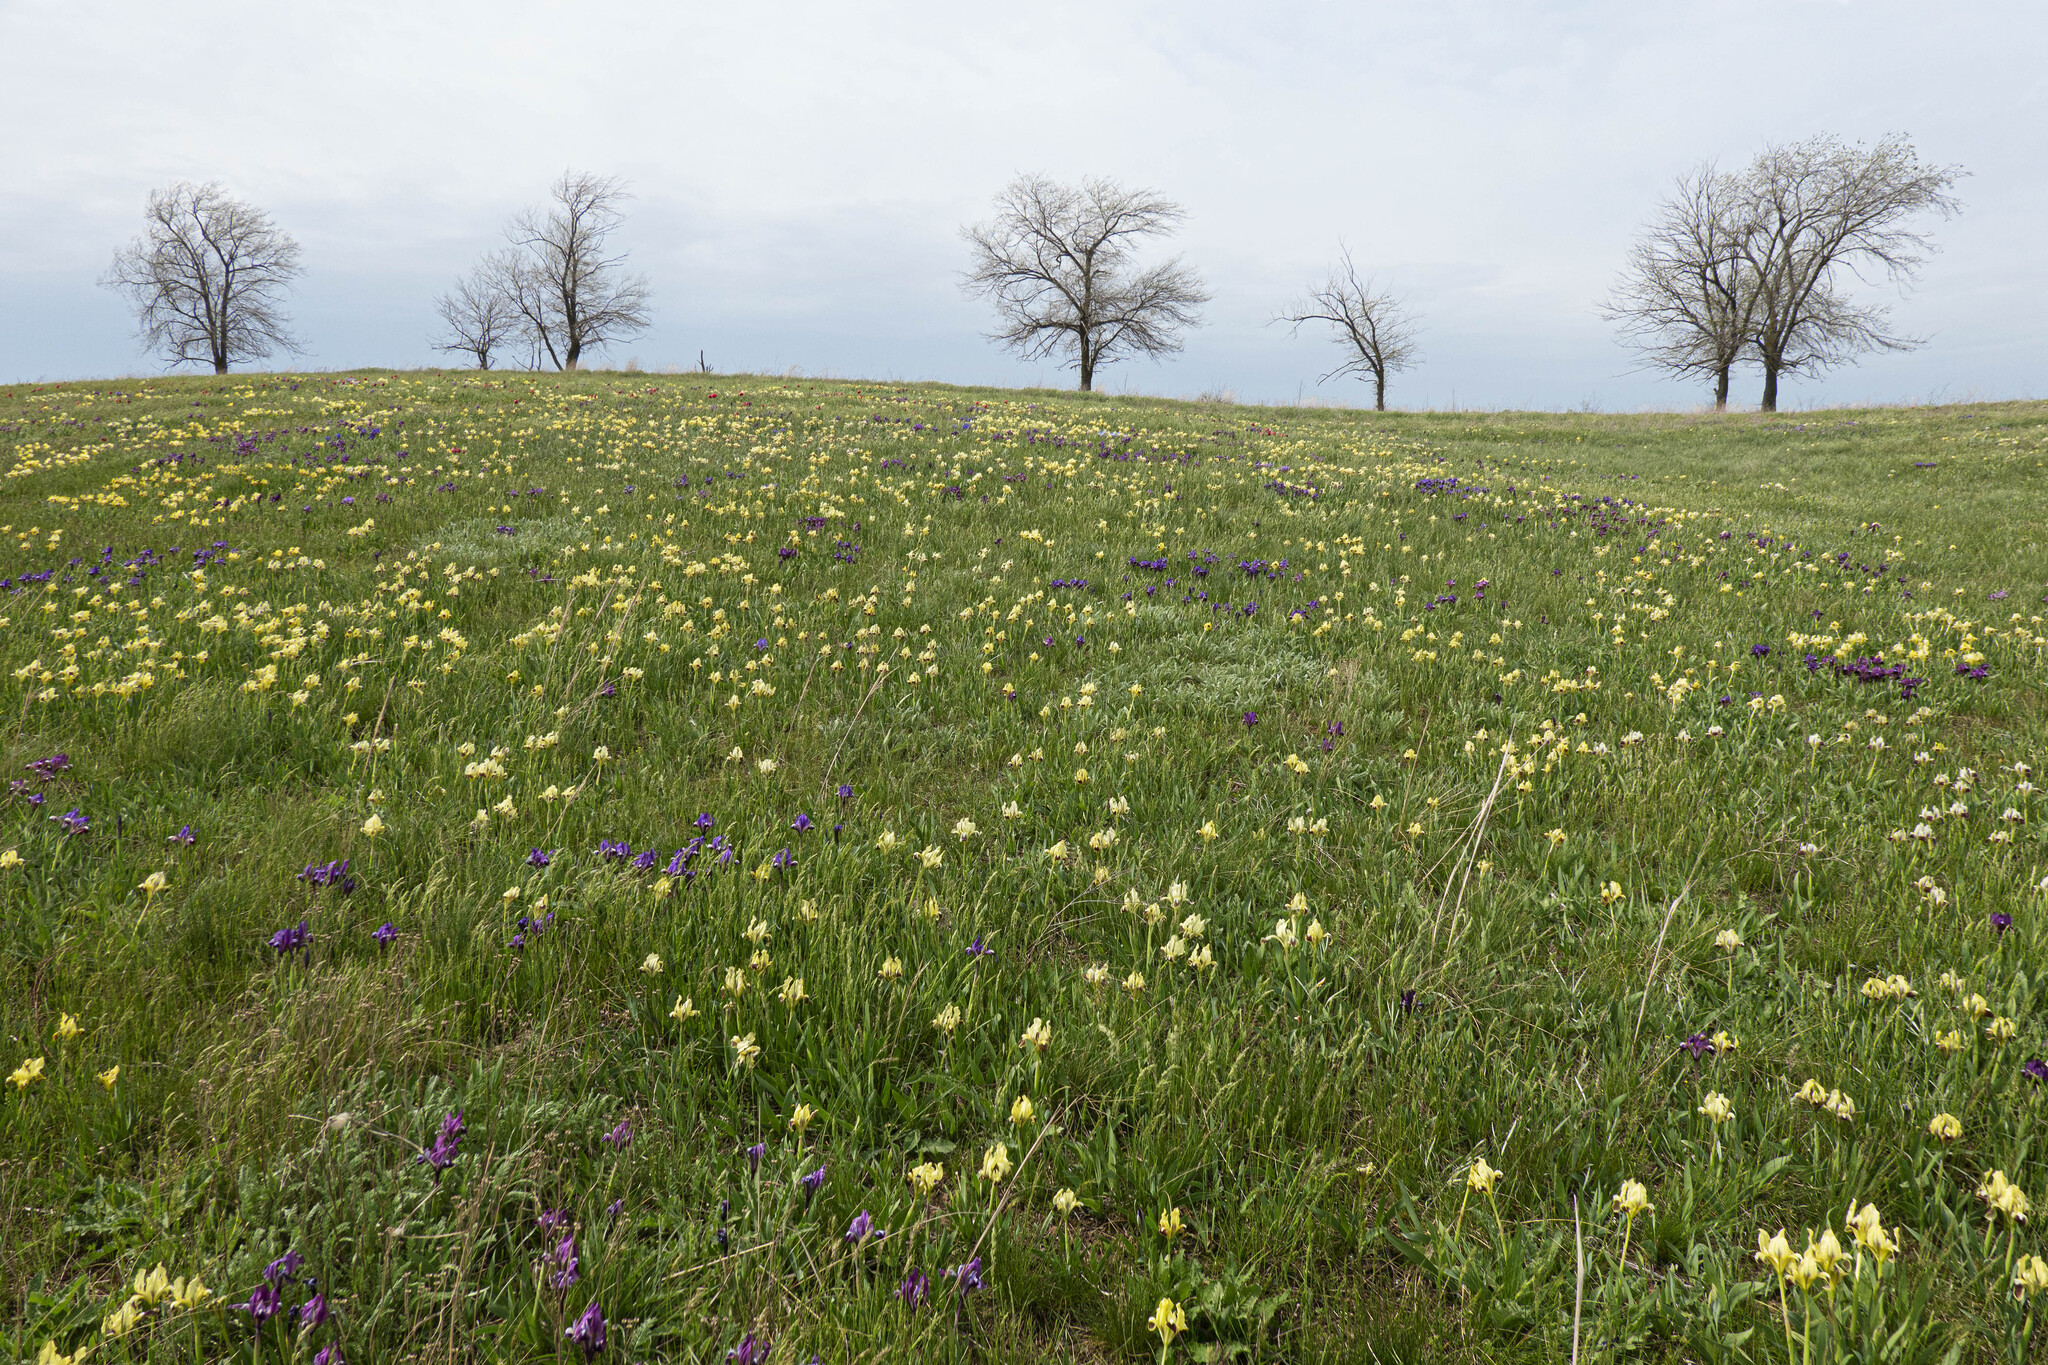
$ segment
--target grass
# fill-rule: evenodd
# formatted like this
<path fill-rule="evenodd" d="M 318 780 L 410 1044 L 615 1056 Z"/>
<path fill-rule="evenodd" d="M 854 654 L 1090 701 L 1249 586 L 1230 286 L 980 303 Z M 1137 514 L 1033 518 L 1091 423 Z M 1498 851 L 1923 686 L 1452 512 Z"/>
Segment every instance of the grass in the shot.
<path fill-rule="evenodd" d="M 2018 1215 L 2037 1178 L 2045 933 L 2040 794 L 2048 404 L 1736 416 L 1401 415 L 765 378 L 372 373 L 0 389 L 0 670 L 12 788 L 0 839 L 0 1022 L 23 1067 L 0 1093 L 0 1280 L 16 1355 L 93 1347 L 94 1361 L 573 1359 L 613 1359 L 1938 1361 L 2027 1359 L 2039 1238 Z M 1786 1228 L 1783 1275 L 1756 1253 Z"/>

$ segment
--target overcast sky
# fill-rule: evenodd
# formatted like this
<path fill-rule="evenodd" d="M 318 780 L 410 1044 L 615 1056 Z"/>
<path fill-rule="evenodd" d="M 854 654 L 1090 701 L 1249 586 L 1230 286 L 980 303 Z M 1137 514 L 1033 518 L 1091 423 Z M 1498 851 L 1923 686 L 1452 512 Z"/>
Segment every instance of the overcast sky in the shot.
<path fill-rule="evenodd" d="M 983 383 L 1072 383 L 1071 371 L 1017 361 L 986 342 L 987 309 L 959 292 L 960 229 L 1017 172 L 1108 176 L 1165 191 L 1189 211 L 1177 249 L 1216 294 L 1183 356 L 1111 367 L 1097 386 L 1174 396 L 1227 388 L 1246 401 L 1362 401 L 1364 385 L 1315 381 L 1334 361 L 1328 342 L 1264 324 L 1347 241 L 1356 259 L 1425 317 L 1424 363 L 1391 387 L 1398 407 L 1691 407 L 1704 391 L 1639 373 L 1595 311 L 1638 225 L 1676 175 L 1707 157 L 1738 166 L 1764 144 L 1826 132 L 1857 140 L 1906 131 L 1927 159 L 1966 167 L 1963 215 L 1937 228 L 1942 248 L 1909 296 L 1883 292 L 1925 348 L 1789 386 L 1786 406 L 2048 396 L 2048 5 L 1805 0 L 1352 3 L 772 3 L 108 3 L 0 0 L 0 119 L 0 382 L 155 373 L 119 298 L 95 286 L 116 247 L 137 233 L 147 191 L 178 179 L 216 179 L 268 210 L 302 244 L 307 272 L 292 309 L 310 368 L 433 364 L 431 303 L 566 166 L 626 176 L 638 196 L 620 240 L 655 284 L 654 326 L 612 359 L 741 370 Z M 1739 376 L 1735 397 L 1753 405 L 1761 380 Z"/>

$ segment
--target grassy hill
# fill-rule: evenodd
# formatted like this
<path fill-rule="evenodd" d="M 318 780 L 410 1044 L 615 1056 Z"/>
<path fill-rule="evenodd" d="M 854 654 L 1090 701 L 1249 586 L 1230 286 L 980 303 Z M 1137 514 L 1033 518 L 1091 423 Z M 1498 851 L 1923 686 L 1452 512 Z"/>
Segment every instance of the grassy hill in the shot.
<path fill-rule="evenodd" d="M 2048 1271 L 2031 1221 L 2048 1031 L 2043 676 L 2048 403 L 1733 416 L 1387 414 L 753 377 L 380 372 L 0 388 L 0 679 L 11 787 L 0 823 L 0 1023 L 21 1064 L 0 1092 L 0 1282 L 15 1350 L 135 1360 L 1566 1360 L 1700 1361 L 2022 1359 Z"/>

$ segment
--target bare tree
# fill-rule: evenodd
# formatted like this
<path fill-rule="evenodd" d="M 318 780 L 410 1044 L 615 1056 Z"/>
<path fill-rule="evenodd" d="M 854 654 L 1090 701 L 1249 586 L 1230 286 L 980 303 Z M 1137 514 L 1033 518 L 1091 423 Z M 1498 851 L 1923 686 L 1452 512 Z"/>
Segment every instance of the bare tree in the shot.
<path fill-rule="evenodd" d="M 276 350 L 297 351 L 284 311 L 284 295 L 301 272 L 299 245 L 261 210 L 234 198 L 218 183 L 177 182 L 148 196 L 145 233 L 117 253 L 101 284 L 127 296 L 135 308 L 144 344 L 164 355 L 169 364 L 211 363 L 216 374 L 226 373 L 231 363 L 268 356 Z"/>
<path fill-rule="evenodd" d="M 622 203 L 630 198 L 621 179 L 565 171 L 550 189 L 551 206 L 524 211 L 508 226 L 507 235 L 517 252 L 498 274 L 499 292 L 514 310 L 527 337 L 559 369 L 576 370 L 584 353 L 636 335 L 649 325 L 650 286 L 644 276 L 624 273 L 625 253 L 608 254 L 608 239 L 623 220 Z"/>
<path fill-rule="evenodd" d="M 1291 323 L 1290 335 L 1297 334 L 1302 324 L 1317 322 L 1330 324 L 1346 357 L 1343 363 L 1318 379 L 1318 383 L 1346 374 L 1374 384 L 1375 410 L 1384 411 L 1388 375 L 1409 367 L 1420 354 L 1416 336 L 1420 324 L 1389 291 L 1377 289 L 1370 278 L 1361 281 L 1348 250 L 1340 246 L 1340 263 L 1323 282 L 1273 321 Z"/>
<path fill-rule="evenodd" d="M 523 322 L 507 280 L 518 264 L 507 251 L 487 257 L 449 293 L 438 297 L 434 305 L 446 331 L 433 344 L 437 350 L 466 354 L 474 358 L 479 369 L 490 370 L 492 355 L 515 339 Z"/>
<path fill-rule="evenodd" d="M 1904 135 L 1893 134 L 1868 149 L 1825 135 L 1764 151 L 1743 179 L 1747 210 L 1745 257 L 1756 273 L 1758 298 L 1751 326 L 1752 342 L 1765 374 L 1761 410 L 1776 411 L 1780 375 L 1838 364 L 1864 351 L 1908 349 L 1921 343 L 1888 330 L 1885 308 L 1851 306 L 1835 291 L 1840 270 L 1867 281 L 1873 274 L 1904 286 L 1935 248 L 1927 233 L 1911 228 L 1907 221 L 1930 211 L 1946 219 L 1961 209 L 1950 190 L 1963 171 L 1924 163 Z"/>
<path fill-rule="evenodd" d="M 1130 354 L 1157 356 L 1182 350 L 1181 332 L 1200 323 L 1199 307 L 1210 299 L 1198 275 L 1175 258 L 1140 270 L 1133 260 L 1135 248 L 1145 237 L 1169 234 L 1185 216 L 1180 206 L 1149 190 L 1127 190 L 1106 179 L 1090 179 L 1077 188 L 1058 184 L 1040 174 L 1017 177 L 996 199 L 994 219 L 962 230 L 973 252 L 973 266 L 963 275 L 963 289 L 993 301 L 1001 326 L 991 337 L 1032 360 L 1065 352 L 1079 372 L 1081 392 L 1092 391 L 1097 368 Z"/>
<path fill-rule="evenodd" d="M 1714 382 L 1716 411 L 1726 410 L 1732 369 L 1751 348 L 1752 324 L 1759 305 L 1758 272 L 1748 256 L 1750 206 L 1742 182 L 1706 163 L 1682 178 L 1631 249 L 1623 275 L 1601 311 L 1608 320 L 1618 323 L 1626 340 L 1638 350 L 1646 366 L 1679 375 L 1706 377 Z"/>

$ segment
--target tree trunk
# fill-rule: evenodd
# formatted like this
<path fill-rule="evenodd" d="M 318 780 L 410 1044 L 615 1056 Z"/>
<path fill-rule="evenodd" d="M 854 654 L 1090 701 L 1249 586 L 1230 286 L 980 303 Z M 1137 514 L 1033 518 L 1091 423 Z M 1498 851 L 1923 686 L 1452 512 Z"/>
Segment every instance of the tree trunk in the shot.
<path fill-rule="evenodd" d="M 1087 350 L 1084 343 L 1079 359 L 1080 378 L 1079 387 L 1080 392 L 1092 392 L 1092 384 L 1095 359 Z"/>
<path fill-rule="evenodd" d="M 1765 363 L 1765 381 L 1759 410 L 1768 413 L 1775 413 L 1777 408 L 1779 366 L 1766 357 Z"/>
<path fill-rule="evenodd" d="M 224 375 L 228 373 L 228 365 L 226 360 L 217 355 L 214 359 L 214 368 L 216 375 Z"/>
<path fill-rule="evenodd" d="M 1726 412 L 1730 385 L 1730 366 L 1723 365 L 1718 371 L 1714 407 L 1716 412 Z"/>
<path fill-rule="evenodd" d="M 1386 381 L 1384 375 L 1375 374 L 1375 411 L 1385 412 L 1385 393 Z"/>

